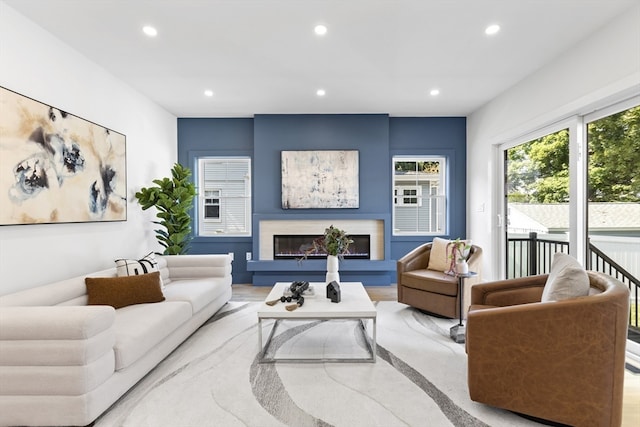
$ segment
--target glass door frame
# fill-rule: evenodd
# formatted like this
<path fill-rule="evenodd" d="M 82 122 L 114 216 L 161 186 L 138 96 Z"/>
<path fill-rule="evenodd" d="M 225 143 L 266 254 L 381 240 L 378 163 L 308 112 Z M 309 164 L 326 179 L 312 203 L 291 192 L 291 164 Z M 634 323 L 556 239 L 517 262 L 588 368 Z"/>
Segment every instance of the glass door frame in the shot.
<path fill-rule="evenodd" d="M 494 271 L 499 272 L 501 280 L 506 278 L 507 241 L 507 228 L 506 173 L 507 169 L 506 160 L 506 151 L 519 145 L 558 131 L 564 129 L 569 129 L 569 193 L 570 197 L 569 208 L 570 215 L 569 222 L 569 251 L 582 265 L 588 268 L 588 250 L 589 244 L 588 221 L 588 144 L 587 125 L 594 121 L 640 105 L 640 95 L 635 95 L 625 100 L 614 103 L 601 108 L 593 108 L 588 114 L 571 116 L 528 133 L 523 134 L 504 143 L 496 145 L 494 153 L 496 162 L 499 166 L 496 171 L 496 182 L 501 184 L 498 190 L 496 203 L 498 234 L 496 267 Z"/>
<path fill-rule="evenodd" d="M 586 197 L 586 185 L 580 186 L 575 184 L 579 178 L 578 170 L 583 168 L 586 172 L 585 151 L 579 142 L 579 137 L 586 128 L 579 116 L 573 116 L 520 136 L 500 145 L 496 151 L 499 178 L 496 182 L 501 182 L 498 200 L 498 210 L 499 248 L 498 267 L 495 271 L 499 272 L 501 280 L 507 277 L 507 223 L 508 219 L 507 210 L 508 206 L 507 199 L 507 159 L 506 155 L 507 150 L 528 142 L 565 129 L 569 129 L 569 210 L 570 214 L 569 243 L 570 251 L 583 266 L 586 261 L 586 239 L 586 228 L 581 228 L 586 225 L 586 199 L 583 207 L 579 207 L 578 196 L 583 190 Z M 572 218 L 581 218 L 576 221 Z M 580 234 L 581 229 L 585 232 Z"/>

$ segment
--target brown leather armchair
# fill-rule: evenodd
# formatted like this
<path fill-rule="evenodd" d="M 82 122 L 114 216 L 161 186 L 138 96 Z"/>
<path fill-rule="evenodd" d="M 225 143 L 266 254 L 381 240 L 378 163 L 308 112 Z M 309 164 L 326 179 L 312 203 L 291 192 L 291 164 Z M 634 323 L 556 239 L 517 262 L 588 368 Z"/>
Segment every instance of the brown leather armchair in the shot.
<path fill-rule="evenodd" d="M 429 260 L 432 243 L 425 243 L 416 248 L 397 261 L 397 287 L 398 301 L 427 312 L 451 318 L 459 318 L 459 305 L 458 282 L 456 277 L 448 275 L 441 271 L 428 270 Z M 478 273 L 472 278 L 464 279 L 464 291 L 463 296 L 464 308 L 463 317 L 465 317 L 470 300 L 469 288 L 480 281 L 482 250 L 479 246 L 472 245 L 467 259 L 469 270 Z"/>
<path fill-rule="evenodd" d="M 536 276 L 479 284 L 472 288 L 471 304 L 466 325 L 466 349 L 468 356 L 468 383 L 471 400 L 550 421 L 577 426 L 617 426 L 621 425 L 625 355 L 629 310 L 629 290 L 619 281 L 605 274 L 589 271 L 590 291 L 588 296 L 553 302 L 540 302 L 547 275 Z"/>

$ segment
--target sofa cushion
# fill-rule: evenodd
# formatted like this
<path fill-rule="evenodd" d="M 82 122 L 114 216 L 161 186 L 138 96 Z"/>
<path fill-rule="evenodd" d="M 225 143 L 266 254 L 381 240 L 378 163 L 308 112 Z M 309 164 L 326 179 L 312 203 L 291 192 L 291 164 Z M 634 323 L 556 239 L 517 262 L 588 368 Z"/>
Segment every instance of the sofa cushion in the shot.
<path fill-rule="evenodd" d="M 165 299 L 160 287 L 159 272 L 134 276 L 118 277 L 89 277 L 85 278 L 88 297 L 88 305 L 109 305 L 117 309 L 123 307 L 135 304 L 160 302 Z"/>
<path fill-rule="evenodd" d="M 170 272 L 168 267 L 168 263 L 166 259 L 166 256 L 161 256 L 156 258 L 157 262 L 157 266 L 160 272 L 160 274 L 163 286 L 167 287 L 166 286 L 171 283 Z"/>
<path fill-rule="evenodd" d="M 114 373 L 114 353 L 109 351 L 93 361 L 83 365 L 69 365 L 49 366 L 45 365 L 33 366 L 21 366 L 17 368 L 10 366 L 0 366 L 0 376 L 2 380 L 2 395 L 79 395 L 94 389 L 107 381 Z"/>
<path fill-rule="evenodd" d="M 402 285 L 408 287 L 424 291 L 436 293 L 455 297 L 458 293 L 458 286 L 457 277 L 440 272 L 428 270 L 413 270 L 402 274 Z"/>
<path fill-rule="evenodd" d="M 563 253 L 559 252 L 554 254 L 550 271 L 542 293 L 541 302 L 559 301 L 588 295 L 590 286 L 589 278 L 584 268 L 572 257 Z"/>
<path fill-rule="evenodd" d="M 116 343 L 114 347 L 115 354 L 116 370 L 124 369 L 152 350 L 157 344 L 166 339 L 168 335 L 191 318 L 191 307 L 189 303 L 183 302 L 165 302 L 155 304 L 147 304 L 133 305 L 116 310 L 115 328 L 116 338 Z"/>
<path fill-rule="evenodd" d="M 432 246 L 429 258 L 428 269 L 438 271 L 449 271 L 450 269 L 452 259 L 450 258 L 453 248 L 451 240 L 435 237 L 432 242 Z M 465 245 L 471 245 L 471 240 L 460 240 L 461 243 L 465 243 Z M 464 257 L 468 257 L 470 249 L 468 249 L 463 252 Z"/>
<path fill-rule="evenodd" d="M 138 275 L 151 273 L 159 270 L 158 262 L 155 257 L 154 253 L 151 252 L 139 260 L 131 259 L 119 259 L 115 260 L 116 266 L 117 276 L 121 277 Z M 161 288 L 164 289 L 164 285 L 161 276 L 160 279 Z"/>
<path fill-rule="evenodd" d="M 190 303 L 194 314 L 198 312 L 222 294 L 229 288 L 224 278 L 199 278 L 197 279 L 182 279 L 174 281 L 169 285 L 165 287 L 164 294 L 167 301 L 184 301 Z"/>

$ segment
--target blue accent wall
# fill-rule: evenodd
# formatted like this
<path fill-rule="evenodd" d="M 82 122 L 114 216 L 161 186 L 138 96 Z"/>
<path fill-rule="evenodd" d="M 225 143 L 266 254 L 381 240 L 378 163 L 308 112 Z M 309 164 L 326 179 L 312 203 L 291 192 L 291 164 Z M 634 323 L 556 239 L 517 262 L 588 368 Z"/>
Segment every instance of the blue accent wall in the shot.
<path fill-rule="evenodd" d="M 253 158 L 253 151 L 254 139 L 252 118 L 179 118 L 178 123 L 178 162 L 195 170 L 197 158 L 207 156 L 248 156 Z M 191 243 L 190 254 L 219 254 L 234 253 L 233 270 L 233 283 L 252 283 L 252 274 L 247 269 L 245 253 L 252 251 L 252 239 L 248 237 L 195 237 Z M 253 165 L 256 160 L 252 160 Z"/>
<path fill-rule="evenodd" d="M 190 253 L 234 253 L 233 274 L 234 283 L 268 284 L 278 280 L 287 281 L 299 278 L 302 270 L 307 280 L 323 280 L 322 269 L 309 260 L 301 270 L 296 262 L 278 261 L 283 268 L 259 262 L 245 260 L 245 252 L 257 253 L 257 219 L 343 218 L 347 219 L 380 218 L 385 219 L 385 261 L 359 260 L 340 267 L 342 281 L 357 280 L 372 285 L 395 283 L 395 260 L 420 244 L 432 238 L 407 236 L 395 237 L 391 235 L 391 169 L 393 155 L 438 155 L 446 157 L 448 164 L 448 220 L 449 232 L 445 237 L 465 237 L 466 226 L 466 117 L 390 117 L 385 114 L 356 114 L 352 115 L 257 115 L 253 118 L 178 118 L 178 161 L 193 168 L 199 156 L 248 156 L 252 158 L 253 233 L 254 237 L 195 237 L 192 243 Z M 281 209 L 280 154 L 281 150 L 359 150 L 360 194 L 359 209 Z"/>
<path fill-rule="evenodd" d="M 448 162 L 447 189 L 448 200 L 447 213 L 448 234 L 439 237 L 449 238 L 466 237 L 466 117 L 461 117 L 390 117 L 389 132 L 390 144 L 389 159 L 397 155 L 433 155 L 444 156 Z M 411 250 L 421 244 L 432 240 L 432 237 L 414 236 L 391 236 L 391 255 L 393 259 L 398 259 Z"/>
<path fill-rule="evenodd" d="M 254 150 L 256 161 L 254 166 L 255 176 L 261 179 L 254 179 L 254 213 L 278 213 L 284 215 L 298 215 L 306 212 L 317 214 L 319 209 L 301 210 L 283 210 L 281 206 L 281 187 L 280 183 L 281 165 L 281 150 L 359 150 L 360 193 L 358 209 L 322 209 L 323 213 L 340 213 L 347 216 L 351 213 L 376 213 L 389 212 L 390 184 L 388 178 L 391 166 L 388 160 L 389 146 L 389 120 L 387 115 L 257 115 L 254 120 L 255 143 Z"/>

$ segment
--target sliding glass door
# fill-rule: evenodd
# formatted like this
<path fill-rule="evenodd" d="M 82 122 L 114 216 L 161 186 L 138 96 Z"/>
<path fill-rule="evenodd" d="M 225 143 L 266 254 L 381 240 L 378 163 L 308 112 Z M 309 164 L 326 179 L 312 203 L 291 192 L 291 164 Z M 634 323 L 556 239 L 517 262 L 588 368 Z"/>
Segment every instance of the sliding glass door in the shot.
<path fill-rule="evenodd" d="M 569 129 L 565 128 L 504 150 L 505 170 L 505 196 L 506 266 L 506 278 L 512 278 L 542 273 L 547 271 L 553 254 L 558 251 L 568 252 L 569 244 L 569 203 L 570 199 L 569 184 Z"/>
<path fill-rule="evenodd" d="M 588 176 L 587 198 L 589 253 L 587 261 L 589 268 L 610 274 L 627 284 L 631 290 L 631 325 L 638 326 L 638 284 L 640 280 L 640 106 L 635 106 L 616 113 L 594 116 L 587 122 Z"/>

